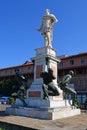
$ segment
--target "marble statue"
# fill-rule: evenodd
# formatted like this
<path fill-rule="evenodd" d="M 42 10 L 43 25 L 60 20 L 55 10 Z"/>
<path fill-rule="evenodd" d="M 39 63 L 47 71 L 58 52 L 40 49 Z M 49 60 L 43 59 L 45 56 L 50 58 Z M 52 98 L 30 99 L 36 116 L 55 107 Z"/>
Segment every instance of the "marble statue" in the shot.
<path fill-rule="evenodd" d="M 74 74 L 74 73 L 71 69 L 68 74 L 63 77 L 62 80 L 59 81 L 59 85 L 62 90 L 63 90 L 64 94 L 64 98 L 66 98 L 66 96 L 70 94 L 72 97 L 72 106 L 76 105 L 75 104 L 76 96 L 76 91 L 73 89 L 69 87 L 68 86 Z"/>
<path fill-rule="evenodd" d="M 58 21 L 56 17 L 52 14 L 49 13 L 51 12 L 47 9 L 46 8 L 45 14 L 46 15 L 42 17 L 42 22 L 41 26 L 38 30 L 40 33 L 41 31 L 41 35 L 42 34 L 44 38 L 45 46 L 49 46 L 52 47 L 53 31 L 53 28 L 54 24 Z"/>
<path fill-rule="evenodd" d="M 53 74 L 53 70 L 50 68 L 48 68 L 48 71 L 42 72 L 40 76 L 43 78 L 43 83 L 42 87 L 44 95 L 43 93 L 44 96 L 43 99 L 48 100 L 49 100 L 49 96 L 58 96 L 59 95 L 59 91 L 57 87 L 55 85 L 53 81 L 55 78 L 55 76 Z"/>

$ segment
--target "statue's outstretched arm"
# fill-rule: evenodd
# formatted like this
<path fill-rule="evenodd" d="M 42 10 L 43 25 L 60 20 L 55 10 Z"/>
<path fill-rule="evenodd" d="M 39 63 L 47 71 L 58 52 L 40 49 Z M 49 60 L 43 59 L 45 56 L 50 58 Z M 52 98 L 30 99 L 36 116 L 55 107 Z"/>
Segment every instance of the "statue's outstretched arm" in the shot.
<path fill-rule="evenodd" d="M 43 21 L 39 29 L 36 30 L 40 32 L 41 32 L 43 25 Z"/>

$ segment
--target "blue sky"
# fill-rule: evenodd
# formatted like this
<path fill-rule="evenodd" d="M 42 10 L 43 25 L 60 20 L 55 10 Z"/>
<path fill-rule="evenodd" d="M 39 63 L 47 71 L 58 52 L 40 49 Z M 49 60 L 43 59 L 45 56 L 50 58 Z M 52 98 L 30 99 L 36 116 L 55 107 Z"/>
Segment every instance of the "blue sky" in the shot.
<path fill-rule="evenodd" d="M 59 22 L 54 25 L 53 40 L 53 47 L 57 52 L 57 56 L 63 55 L 65 54 L 69 56 L 83 52 L 87 52 L 87 0 L 0 0 L 0 68 L 5 68 L 17 65 L 19 65 L 23 64 L 26 60 L 31 61 L 31 57 L 35 57 L 35 48 L 39 48 L 44 46 L 44 42 L 43 38 L 39 32 L 38 33 L 36 29 L 40 27 L 41 23 L 41 19 L 44 14 L 46 8 L 47 9 L 48 8 L 52 14 L 53 14 L 57 17 L 58 21 Z"/>

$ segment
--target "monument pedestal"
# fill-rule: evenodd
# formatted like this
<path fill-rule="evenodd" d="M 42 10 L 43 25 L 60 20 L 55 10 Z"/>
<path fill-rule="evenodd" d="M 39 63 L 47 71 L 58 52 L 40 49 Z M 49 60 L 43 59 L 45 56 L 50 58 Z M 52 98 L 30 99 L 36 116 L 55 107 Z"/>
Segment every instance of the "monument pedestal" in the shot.
<path fill-rule="evenodd" d="M 49 100 L 33 99 L 26 99 L 26 103 L 28 104 L 28 107 L 24 107 L 22 106 L 22 102 L 18 99 L 17 98 L 16 104 L 13 106 L 9 108 L 7 108 L 6 113 L 14 115 L 23 116 L 35 118 L 44 119 L 52 120 L 59 119 L 72 116 L 80 114 L 80 109 L 78 109 L 71 107 L 69 103 L 68 104 L 68 100 L 64 101 L 66 100 L 51 100 L 47 101 Z"/>
<path fill-rule="evenodd" d="M 62 91 L 58 86 L 57 82 L 58 72 L 57 73 L 58 67 L 57 69 L 58 65 L 58 63 L 61 61 L 57 58 L 56 57 L 56 51 L 52 48 L 49 46 L 44 46 L 46 47 L 38 48 L 36 50 L 36 57 L 33 57 L 32 60 L 34 63 L 34 79 L 32 84 L 28 90 L 27 91 L 27 98 L 36 98 L 43 99 L 43 92 L 42 88 L 43 80 L 40 75 L 43 70 L 43 72 L 47 71 L 48 67 L 47 69 L 47 59 L 48 57 L 48 62 L 49 66 L 53 71 L 54 77 L 55 75 L 55 80 L 53 80 L 53 81 L 55 85 L 56 86 L 57 86 L 59 90 L 60 96 L 56 98 L 63 98 L 62 93 Z"/>

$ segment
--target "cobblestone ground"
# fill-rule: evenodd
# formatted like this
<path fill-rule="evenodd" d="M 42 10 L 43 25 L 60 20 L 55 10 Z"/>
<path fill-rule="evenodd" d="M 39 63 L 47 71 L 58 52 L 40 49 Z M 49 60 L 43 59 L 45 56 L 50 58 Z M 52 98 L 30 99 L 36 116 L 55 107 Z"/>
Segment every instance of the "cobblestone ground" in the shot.
<path fill-rule="evenodd" d="M 0 122 L 5 122 L 18 125 L 23 126 L 25 126 L 29 128 L 34 128 L 38 130 L 87 130 L 87 112 L 83 112 L 79 115 L 67 118 L 60 119 L 56 120 L 44 120 L 32 118 L 24 117 L 20 116 L 6 115 L 4 113 L 0 113 Z"/>

